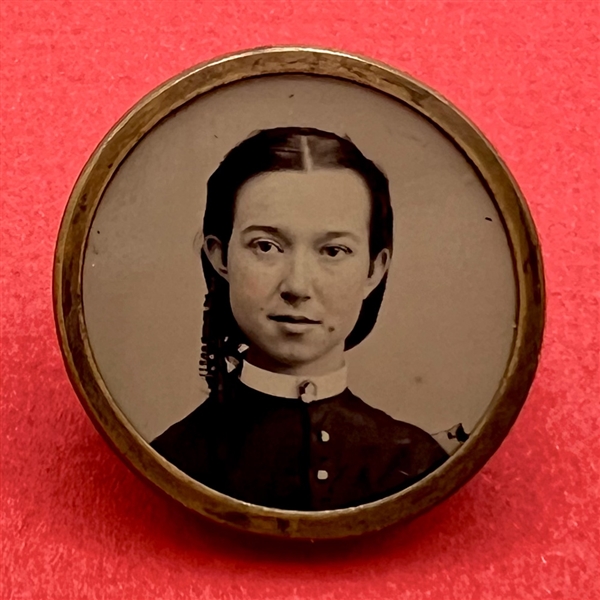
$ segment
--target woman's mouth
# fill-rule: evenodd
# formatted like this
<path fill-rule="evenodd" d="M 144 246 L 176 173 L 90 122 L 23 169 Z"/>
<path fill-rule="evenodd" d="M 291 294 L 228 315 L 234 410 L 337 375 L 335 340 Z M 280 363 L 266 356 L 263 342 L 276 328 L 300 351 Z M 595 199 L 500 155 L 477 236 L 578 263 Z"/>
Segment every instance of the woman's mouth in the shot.
<path fill-rule="evenodd" d="M 268 318 L 274 321 L 282 323 L 301 324 L 320 324 L 322 321 L 315 320 L 304 316 L 290 315 L 269 315 Z"/>
<path fill-rule="evenodd" d="M 269 315 L 268 318 L 273 321 L 280 324 L 281 329 L 287 333 L 292 334 L 302 334 L 321 324 L 321 321 L 309 318 L 305 316 L 291 315 Z"/>

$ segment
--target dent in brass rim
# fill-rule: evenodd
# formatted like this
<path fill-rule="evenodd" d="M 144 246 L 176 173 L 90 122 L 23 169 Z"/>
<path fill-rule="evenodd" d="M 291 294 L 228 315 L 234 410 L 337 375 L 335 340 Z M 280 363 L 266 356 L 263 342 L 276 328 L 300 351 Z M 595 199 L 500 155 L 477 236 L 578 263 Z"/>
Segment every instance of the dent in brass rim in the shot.
<path fill-rule="evenodd" d="M 53 292 L 56 327 L 67 372 L 79 398 L 97 429 L 129 467 L 187 508 L 218 522 L 257 533 L 300 538 L 340 538 L 378 530 L 395 523 L 408 521 L 445 499 L 475 475 L 501 444 L 518 415 L 533 381 L 542 340 L 545 303 L 542 259 L 536 231 L 524 198 L 503 162 L 478 129 L 445 99 L 405 74 L 375 61 L 337 51 L 299 47 L 275 47 L 257 49 L 223 57 L 189 69 L 157 88 L 135 105 L 108 133 L 85 166 L 68 201 L 59 232 L 55 254 Z M 351 508 L 314 512 L 272 509 L 236 500 L 213 490 L 187 476 L 156 453 L 127 420 L 111 396 L 99 372 L 87 334 L 82 301 L 83 264 L 89 231 L 102 195 L 120 164 L 143 136 L 168 115 L 186 103 L 224 85 L 254 77 L 288 74 L 326 76 L 356 83 L 395 98 L 436 125 L 470 161 L 500 213 L 512 256 L 516 287 L 516 323 L 511 354 L 495 396 L 473 430 L 468 441 L 440 467 L 416 484 L 381 500 Z"/>

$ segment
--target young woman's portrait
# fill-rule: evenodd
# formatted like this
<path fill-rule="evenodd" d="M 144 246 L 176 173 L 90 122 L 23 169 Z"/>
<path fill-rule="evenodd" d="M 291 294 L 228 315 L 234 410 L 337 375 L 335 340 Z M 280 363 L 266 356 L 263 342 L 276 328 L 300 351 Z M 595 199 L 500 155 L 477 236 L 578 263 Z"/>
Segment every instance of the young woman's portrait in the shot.
<path fill-rule="evenodd" d="M 143 449 L 145 460 L 212 498 L 232 499 L 264 508 L 311 512 L 359 507 L 408 490 L 445 464 L 473 435 L 496 394 L 512 350 L 517 299 L 513 261 L 502 218 L 476 170 L 445 134 L 415 111 L 383 93 L 329 77 L 271 75 L 225 85 L 180 107 L 146 132 L 121 163 L 103 192 L 87 237 L 82 279 L 82 304 L 89 343 L 102 385 Z"/>
<path fill-rule="evenodd" d="M 396 420 L 352 393 L 347 382 L 345 351 L 361 343 L 375 325 L 386 286 L 387 274 L 393 251 L 393 215 L 386 175 L 349 140 L 318 129 L 290 127 L 262 130 L 232 149 L 209 180 L 201 249 L 202 267 L 208 290 L 204 304 L 201 367 L 210 389 L 209 397 L 198 409 L 156 438 L 151 445 L 177 467 L 204 484 L 240 500 L 270 507 L 297 510 L 328 510 L 358 505 L 387 496 L 422 478 L 448 458 L 440 444 L 419 427 Z"/>

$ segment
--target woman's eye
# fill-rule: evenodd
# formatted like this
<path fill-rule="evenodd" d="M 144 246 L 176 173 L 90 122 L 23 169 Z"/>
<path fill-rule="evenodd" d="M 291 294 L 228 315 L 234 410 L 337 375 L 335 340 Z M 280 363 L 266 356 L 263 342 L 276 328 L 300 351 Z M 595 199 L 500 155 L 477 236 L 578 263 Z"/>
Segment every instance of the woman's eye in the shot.
<path fill-rule="evenodd" d="M 255 249 L 260 253 L 265 254 L 269 253 L 273 253 L 276 251 L 281 251 L 277 244 L 271 241 L 265 240 L 257 240 L 252 244 Z"/>
<path fill-rule="evenodd" d="M 343 256 L 351 254 L 353 252 L 349 248 L 342 246 L 325 246 L 321 251 L 327 256 L 333 258 L 340 258 Z"/>

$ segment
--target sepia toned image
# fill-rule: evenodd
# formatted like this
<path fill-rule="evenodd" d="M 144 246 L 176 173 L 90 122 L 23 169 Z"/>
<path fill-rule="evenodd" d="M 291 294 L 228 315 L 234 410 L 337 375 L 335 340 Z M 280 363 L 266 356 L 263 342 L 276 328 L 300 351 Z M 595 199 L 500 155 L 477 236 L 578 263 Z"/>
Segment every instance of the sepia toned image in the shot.
<path fill-rule="evenodd" d="M 139 144 L 106 190 L 93 225 L 85 263 L 84 306 L 90 339 L 102 376 L 121 409 L 158 453 L 195 480 L 232 497 L 266 507 L 307 511 L 345 508 L 377 500 L 407 487 L 433 471 L 460 447 L 492 398 L 506 365 L 513 335 L 515 294 L 510 253 L 495 206 L 467 161 L 431 124 L 385 96 L 334 80 L 287 76 L 234 84 L 196 102 L 169 118 Z"/>
<path fill-rule="evenodd" d="M 257 504 L 286 509 L 315 510 L 342 508 L 371 501 L 399 490 L 427 474 L 447 457 L 441 446 L 421 429 L 395 420 L 360 400 L 348 390 L 344 351 L 358 345 L 373 329 L 384 293 L 393 246 L 393 218 L 386 176 L 347 139 L 315 129 L 290 127 L 261 131 L 232 150 L 209 180 L 203 235 L 202 259 L 207 287 L 203 332 L 203 368 L 210 390 L 209 399 L 198 409 L 154 440 L 152 446 L 187 474 L 231 496 Z"/>
<path fill-rule="evenodd" d="M 201 516 L 249 532 L 308 539 L 355 536 L 412 519 L 448 497 L 478 472 L 505 438 L 524 403 L 536 369 L 544 320 L 543 268 L 536 233 L 525 202 L 504 164 L 482 134 L 444 99 L 406 75 L 374 61 L 332 50 L 276 47 L 245 51 L 196 66 L 158 87 L 131 109 L 104 138 L 79 177 L 63 217 L 55 254 L 54 308 L 63 358 L 75 390 L 93 423 L 127 465 L 165 494 Z"/>

